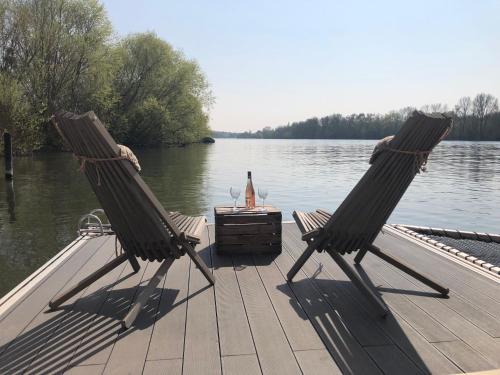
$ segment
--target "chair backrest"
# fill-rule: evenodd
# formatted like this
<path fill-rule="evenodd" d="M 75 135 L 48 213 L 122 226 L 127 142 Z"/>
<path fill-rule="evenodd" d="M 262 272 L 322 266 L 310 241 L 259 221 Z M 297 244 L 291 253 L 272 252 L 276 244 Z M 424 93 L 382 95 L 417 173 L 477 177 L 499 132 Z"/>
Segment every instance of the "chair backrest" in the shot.
<path fill-rule="evenodd" d="M 133 166 L 131 162 L 120 157 L 119 148 L 104 126 L 93 112 L 78 115 L 68 112 L 60 112 L 55 115 L 55 126 L 65 142 L 80 162 L 81 169 L 85 174 L 124 250 L 128 253 L 144 259 L 161 261 L 168 257 L 177 257 L 181 255 L 179 243 L 181 232 Z"/>
<path fill-rule="evenodd" d="M 325 225 L 323 233 L 325 243 L 325 247 L 330 247 L 341 253 L 349 252 L 364 248 L 373 242 L 419 170 L 422 162 L 426 161 L 427 157 L 434 147 L 444 138 L 451 128 L 451 119 L 445 115 L 439 114 L 428 115 L 415 111 L 408 119 L 391 141 L 388 149 L 382 152 Z"/>

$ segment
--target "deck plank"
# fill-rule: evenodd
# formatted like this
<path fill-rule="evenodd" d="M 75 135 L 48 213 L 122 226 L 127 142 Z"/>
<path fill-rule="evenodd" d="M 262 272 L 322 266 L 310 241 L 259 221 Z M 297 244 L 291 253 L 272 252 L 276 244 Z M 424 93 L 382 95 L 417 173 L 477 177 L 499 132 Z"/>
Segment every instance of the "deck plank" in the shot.
<path fill-rule="evenodd" d="M 243 256 L 234 256 L 233 261 L 236 271 L 237 277 L 254 340 L 258 357 L 263 374 L 300 374 L 300 370 L 289 343 L 273 308 L 272 304 L 260 279 L 251 257 Z"/>
<path fill-rule="evenodd" d="M 222 358 L 222 366 L 224 375 L 258 375 L 262 374 L 256 354 L 251 354 L 247 355 L 226 356 Z"/>
<path fill-rule="evenodd" d="M 137 288 L 148 266 L 148 262 L 138 260 L 141 267 L 138 273 L 133 273 L 131 265 L 127 262 L 118 282 L 112 286 L 105 301 L 99 309 L 97 314 L 98 318 L 88 329 L 80 339 L 79 344 L 70 362 L 70 366 L 81 365 L 102 364 L 106 364 L 110 354 L 121 330 L 120 320 L 126 315 L 137 291 Z"/>
<path fill-rule="evenodd" d="M 41 350 L 30 364 L 28 372 L 56 372 L 66 369 L 81 338 L 97 318 L 96 314 L 98 307 L 105 301 L 107 294 L 107 286 L 111 284 L 117 280 L 125 265 L 123 264 L 113 270 L 92 284 L 85 290 L 79 294 L 75 302 L 71 304 L 72 299 L 63 305 L 63 309 L 62 313 L 66 316 L 64 322 L 58 326 L 55 332 L 43 346 Z M 80 279 L 95 271 L 114 256 L 114 250 L 113 241 L 108 241 L 91 260 L 86 265 L 87 271 L 77 278 Z M 61 343 L 65 344 L 61 349 Z M 47 363 L 51 364 L 47 368 Z M 108 259 L 103 257 L 107 255 Z"/>
<path fill-rule="evenodd" d="M 408 298 L 428 314 L 436 319 L 456 336 L 479 351 L 484 356 L 495 366 L 500 366 L 500 347 L 494 339 L 486 333 L 467 320 L 459 314 L 442 303 L 440 299 L 419 293 L 406 294 Z M 387 265 L 370 254 L 365 257 L 366 270 L 368 274 L 376 273 L 393 287 L 395 285 L 406 290 L 424 292 L 428 291 L 428 288 L 421 285 L 416 281 L 410 280 L 403 276 L 392 267 Z"/>
<path fill-rule="evenodd" d="M 148 360 L 146 361 L 143 374 L 146 375 L 182 375 L 182 359 L 170 359 L 168 360 Z"/>
<path fill-rule="evenodd" d="M 24 329 L 37 314 L 47 307 L 49 300 L 68 284 L 72 281 L 76 273 L 98 250 L 104 243 L 106 239 L 97 239 L 89 242 L 82 248 L 81 248 L 55 270 L 27 296 L 16 304 L 15 308 L 3 316 L 0 322 L 2 333 L 0 337 L 0 354 L 4 352 L 13 341 Z"/>
<path fill-rule="evenodd" d="M 456 374 L 461 371 L 453 362 L 449 360 L 438 350 L 421 335 L 399 315 L 396 314 L 391 317 L 386 318 L 386 320 L 383 324 L 389 334 L 399 348 L 425 373 L 442 374 Z"/>
<path fill-rule="evenodd" d="M 451 293 L 457 298 L 451 298 L 444 302 L 449 306 L 469 320 L 484 330 L 493 337 L 500 337 L 500 302 L 499 302 L 484 294 L 484 289 L 479 291 L 469 286 L 465 280 L 457 280 L 456 275 L 451 276 L 446 276 L 448 267 L 444 268 L 426 259 L 428 251 L 420 248 L 416 245 L 404 239 L 391 236 L 380 236 L 377 240 L 380 245 L 389 252 L 396 256 L 401 256 L 401 251 L 397 252 L 395 248 L 403 249 L 405 258 L 411 258 L 413 263 L 408 264 L 421 264 L 420 268 L 425 270 L 425 272 L 451 289 Z M 471 273 L 471 271 L 462 266 L 463 271 L 460 275 Z"/>
<path fill-rule="evenodd" d="M 143 371 L 154 324 L 165 277 L 163 277 L 159 285 L 149 298 L 146 304 L 137 317 L 132 327 L 127 330 L 120 333 L 117 338 L 112 351 L 105 367 L 104 374 L 121 374 L 125 373 L 134 374 L 139 374 Z M 147 284 L 154 275 L 160 266 L 158 261 L 153 263 L 149 263 L 142 280 L 136 293 L 136 297 Z"/>
<path fill-rule="evenodd" d="M 367 304 L 366 298 L 360 294 L 346 276 L 327 253 L 320 254 L 317 253 L 312 256 L 316 263 L 314 266 L 310 267 L 307 262 L 303 269 L 311 279 L 319 264 L 323 265 L 321 272 L 315 276 L 314 281 L 327 277 L 325 281 L 333 278 L 330 272 L 335 273 L 335 280 L 343 281 L 349 284 L 354 299 L 351 306 L 351 310 L 363 310 L 367 312 L 364 316 L 367 323 L 379 326 L 392 340 L 422 371 L 443 374 L 449 374 L 461 372 L 458 368 L 433 346 L 416 330 L 411 326 L 398 314 L 392 314 L 384 319 L 380 319 L 371 309 L 371 306 Z M 416 308 L 418 312 L 412 320 L 424 326 L 429 322 L 429 316 L 402 296 L 399 296 L 404 312 L 413 316 Z M 444 331 L 446 333 L 443 337 L 448 337 L 452 339 L 457 339 L 447 329 L 430 319 L 432 323 L 427 332 L 434 330 L 438 332 Z M 288 233 L 286 246 L 288 251 L 290 245 L 289 240 L 293 238 L 298 239 L 299 233 Z M 326 282 L 318 286 L 321 291 L 323 289 L 322 285 L 327 284 Z"/>
<path fill-rule="evenodd" d="M 468 345 L 461 341 L 454 341 L 452 342 L 447 342 L 435 343 L 434 346 L 439 349 L 442 353 L 455 363 L 465 372 L 473 372 L 493 369 L 491 363 Z"/>
<path fill-rule="evenodd" d="M 231 257 L 218 255 L 214 247 L 211 247 L 214 270 L 214 275 L 216 279 L 215 290 L 218 327 L 220 339 L 221 352 L 221 356 L 255 354 L 256 352 L 246 313 Z M 210 238 L 214 238 L 214 229 L 212 225 L 209 232 Z"/>
<path fill-rule="evenodd" d="M 376 346 L 366 347 L 366 349 L 369 354 L 386 375 L 397 375 L 402 374 L 409 375 L 413 374 L 420 375 L 424 373 L 400 350 L 394 345 L 385 345 L 383 346 Z"/>
<path fill-rule="evenodd" d="M 381 372 L 356 339 L 348 328 L 342 316 L 327 303 L 323 295 L 319 293 L 312 280 L 307 277 L 301 270 L 295 277 L 293 282 L 289 284 L 326 347 L 343 373 L 378 374 Z M 276 262 L 282 274 L 286 274 L 293 264 L 293 259 L 287 252 L 283 252 L 283 256 L 277 257 Z"/>
<path fill-rule="evenodd" d="M 148 361 L 181 359 L 183 355 L 187 306 L 188 287 L 190 268 L 190 258 L 187 256 L 183 256 L 172 264 L 171 268 L 168 272 L 164 283 L 157 317 L 155 322 L 147 356 Z"/>
<path fill-rule="evenodd" d="M 63 373 L 66 375 L 101 375 L 104 369 L 104 365 L 89 365 L 87 366 L 78 366 L 74 367 Z"/>
<path fill-rule="evenodd" d="M 492 280 L 482 276 L 460 264 L 454 262 L 446 261 L 444 257 L 420 247 L 413 242 L 406 239 L 405 237 L 397 236 L 391 233 L 377 236 L 375 243 L 392 255 L 397 256 L 404 256 L 405 260 L 410 264 L 420 264 L 425 265 L 425 270 L 437 280 L 447 285 L 451 289 L 456 289 L 459 294 L 477 304 L 488 306 L 492 304 L 498 307 L 500 303 L 500 296 L 493 291 L 498 287 L 498 282 Z M 440 267 L 445 262 L 446 267 Z"/>
<path fill-rule="evenodd" d="M 193 263 L 190 271 L 189 288 L 189 298 L 187 308 L 187 317 L 185 339 L 185 347 L 183 359 L 183 374 L 221 374 L 221 365 L 217 324 L 214 289 L 205 278 L 199 269 L 195 268 Z M 210 268 L 211 266 L 210 245 L 207 231 L 204 232 L 201 238 L 201 242 L 196 248 L 200 256 Z"/>
<path fill-rule="evenodd" d="M 332 360 L 330 353 L 325 349 L 318 350 L 312 350 L 296 351 L 295 354 L 304 375 L 338 375 L 342 374 L 342 373 L 336 364 Z"/>
<path fill-rule="evenodd" d="M 463 300 L 460 296 L 453 292 L 448 300 L 444 301 L 447 306 L 451 308 L 471 322 L 493 337 L 500 337 L 500 320 L 493 317 L 483 309 L 478 308 L 478 306 L 473 303 Z"/>
<path fill-rule="evenodd" d="M 254 256 L 254 260 L 257 270 L 275 310 L 293 351 L 304 350 L 325 349 L 325 347 L 298 301 L 274 262 L 275 256 Z"/>
<path fill-rule="evenodd" d="M 500 303 L 500 296 L 494 291 L 498 285 L 498 279 L 487 277 L 486 278 L 482 272 L 476 272 L 474 268 L 464 267 L 463 265 L 468 263 L 458 262 L 450 262 L 438 252 L 432 252 L 423 259 L 419 260 L 424 262 L 428 261 L 433 262 L 443 262 L 447 264 L 445 272 L 448 277 L 454 277 L 457 282 L 469 285 L 483 294 Z M 414 243 L 419 248 L 420 248 L 419 244 L 421 241 L 411 236 L 389 227 L 384 236 L 390 241 L 390 237 L 395 238 L 397 242 L 401 241 Z M 407 249 L 403 249 L 405 252 L 405 257 L 407 251 L 412 252 L 411 247 Z"/>
<path fill-rule="evenodd" d="M 294 260 L 306 247 L 295 224 L 283 224 L 283 253 L 278 256 L 232 257 L 216 255 L 207 232 L 197 250 L 216 276 L 216 287 L 212 289 L 187 256 L 175 261 L 131 330 L 119 333 L 119 319 L 126 314 L 134 297 L 158 267 L 157 263 L 142 262 L 139 274 L 132 274 L 128 262 L 117 268 L 66 303 L 63 310 L 49 313 L 44 312 L 48 300 L 60 290 L 77 281 L 103 264 L 114 252 L 112 237 L 94 239 L 88 242 L 51 272 L 14 306 L 11 314 L 6 314 L 0 322 L 0 341 L 4 343 L 0 364 L 10 363 L 3 370 L 28 368 L 27 373 L 61 372 L 67 367 L 67 373 L 181 373 L 249 374 L 298 373 L 311 374 L 342 373 L 457 373 L 463 371 L 482 371 L 500 366 L 500 343 L 496 295 L 500 297 L 500 284 L 436 254 L 428 255 L 429 251 L 402 237 L 382 233 L 377 240 L 417 269 L 440 270 L 443 283 L 452 289 L 449 300 L 437 298 L 426 286 L 370 254 L 364 260 L 360 273 L 374 284 L 391 311 L 386 320 L 379 319 L 363 297 L 327 253 L 314 253 L 292 284 L 284 279 Z M 487 284 L 491 290 L 476 291 Z M 99 241 L 112 241 L 99 248 Z M 352 263 L 352 254 L 345 259 Z"/>
<path fill-rule="evenodd" d="M 335 263 L 327 253 L 323 261 L 319 264 L 313 256 L 303 267 L 303 271 L 313 282 L 331 306 L 338 310 L 349 329 L 362 346 L 369 345 L 390 345 L 392 342 L 375 321 L 376 317 L 373 313 L 373 311 L 369 312 L 362 308 L 354 309 L 355 301 L 355 295 L 360 292 L 356 291 L 351 282 L 343 272 Z M 306 246 L 304 241 L 301 246 L 296 242 L 292 242 L 290 237 L 286 239 L 284 246 L 291 256 L 296 259 L 300 256 Z M 328 271 L 323 269 L 328 265 Z"/>
<path fill-rule="evenodd" d="M 395 311 L 404 316 L 429 342 L 440 341 L 447 341 L 456 340 L 456 336 L 436 321 L 422 310 L 417 308 L 402 294 L 387 293 L 384 297 L 384 301 Z M 327 252 L 315 253 L 313 256 L 317 263 L 316 267 L 321 264 L 329 272 L 334 275 L 333 278 L 346 281 L 356 298 L 365 309 L 370 309 L 369 317 L 366 319 L 373 319 L 373 312 L 368 302 L 353 285 L 332 259 Z M 287 239 L 287 245 L 291 240 L 290 248 L 293 252 L 293 246 L 300 246 L 300 233 L 296 227 L 288 227 Z M 375 277 L 372 281 L 377 285 L 381 285 L 384 281 L 380 278 Z M 310 277 L 314 273 L 309 273 Z M 295 255 L 300 254 L 295 252 Z"/>
<path fill-rule="evenodd" d="M 52 295 L 48 296 L 45 302 L 46 309 L 44 309 L 34 316 L 30 323 L 24 328 L 20 334 L 3 354 L 0 360 L 0 372 L 24 372 L 38 356 L 42 357 L 42 362 L 46 353 L 54 353 L 49 350 L 54 344 L 51 339 L 53 335 L 59 336 L 59 332 L 61 332 L 61 327 L 65 328 L 69 325 L 85 321 L 86 316 L 80 312 L 68 310 L 76 300 L 87 292 L 82 290 L 81 292 L 66 302 L 63 306 L 64 310 L 50 311 L 47 306 L 48 302 Z M 111 250 L 106 248 L 106 243 L 100 242 L 96 244 L 100 250 L 92 254 L 92 249 L 87 253 L 92 255 L 78 271 L 73 276 L 68 284 L 72 285 L 92 272 L 98 267 L 108 260 L 112 253 Z"/>

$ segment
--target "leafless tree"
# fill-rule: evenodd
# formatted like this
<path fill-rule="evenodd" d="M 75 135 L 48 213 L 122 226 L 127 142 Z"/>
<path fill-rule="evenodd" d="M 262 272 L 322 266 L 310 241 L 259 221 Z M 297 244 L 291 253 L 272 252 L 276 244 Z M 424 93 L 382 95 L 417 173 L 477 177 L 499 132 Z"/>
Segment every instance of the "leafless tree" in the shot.
<path fill-rule="evenodd" d="M 477 94 L 473 101 L 472 106 L 473 106 L 472 110 L 474 117 L 478 120 L 479 140 L 483 139 L 483 132 L 484 126 L 490 114 L 494 112 L 498 111 L 498 99 L 490 94 L 482 93 Z"/>
<path fill-rule="evenodd" d="M 432 104 L 428 104 L 421 107 L 421 111 L 428 113 L 432 113 L 437 112 L 443 113 L 448 111 L 448 106 L 445 104 L 439 103 L 436 103 Z"/>
<path fill-rule="evenodd" d="M 400 116 L 401 116 L 402 121 L 406 121 L 408 118 L 416 109 L 415 107 L 408 106 L 403 108 L 402 108 L 398 111 Z"/>
<path fill-rule="evenodd" d="M 470 97 L 466 96 L 459 99 L 458 103 L 455 106 L 455 111 L 456 117 L 460 125 L 461 131 L 461 135 L 462 139 L 465 139 L 465 130 L 468 117 L 472 114 L 472 101 Z"/>

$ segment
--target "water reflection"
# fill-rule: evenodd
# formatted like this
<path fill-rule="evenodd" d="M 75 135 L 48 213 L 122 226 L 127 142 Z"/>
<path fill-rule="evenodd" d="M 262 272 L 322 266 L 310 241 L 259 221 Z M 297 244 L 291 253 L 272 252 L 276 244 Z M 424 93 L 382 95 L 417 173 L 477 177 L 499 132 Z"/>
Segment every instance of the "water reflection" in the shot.
<path fill-rule="evenodd" d="M 195 145 L 182 148 L 135 150 L 143 168 L 142 175 L 166 209 L 183 211 L 188 214 L 205 214 L 213 223 L 213 205 L 232 203 L 228 187 L 237 186 L 244 190 L 247 170 L 251 170 L 256 190 L 260 185 L 269 189 L 269 196 L 265 201 L 282 209 L 284 220 L 292 220 L 293 209 L 310 210 L 320 207 L 334 211 L 368 168 L 368 159 L 376 141 L 324 140 L 218 140 L 214 145 Z M 0 295 L 4 294 L 75 238 L 78 217 L 99 206 L 86 180 L 77 170 L 78 166 L 69 153 L 35 154 L 32 158 L 15 158 L 16 177 L 12 185 L 0 180 Z M 500 143 L 444 142 L 437 147 L 430 159 L 427 173 L 418 175 L 391 217 L 389 222 L 394 222 L 500 233 L 500 215 L 495 211 L 500 205 Z"/>
<path fill-rule="evenodd" d="M 6 180 L 6 199 L 8 210 L 9 218 L 9 222 L 11 223 L 15 222 L 16 219 L 15 214 L 15 198 L 14 185 L 14 181 L 12 180 Z"/>
<path fill-rule="evenodd" d="M 173 211 L 178 210 L 188 214 L 196 214 L 205 213 L 208 209 L 208 203 L 206 191 L 207 155 L 212 146 L 210 145 L 194 145 L 196 146 L 173 148 L 159 149 L 137 150 L 136 153 L 143 167 L 142 176 L 146 182 L 155 193 L 166 209 Z"/>

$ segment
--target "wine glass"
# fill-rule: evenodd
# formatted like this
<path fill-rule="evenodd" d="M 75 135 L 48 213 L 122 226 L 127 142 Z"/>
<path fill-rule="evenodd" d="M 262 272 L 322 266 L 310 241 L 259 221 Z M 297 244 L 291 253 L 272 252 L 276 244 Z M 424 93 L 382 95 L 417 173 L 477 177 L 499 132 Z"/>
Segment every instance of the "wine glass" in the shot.
<path fill-rule="evenodd" d="M 234 201 L 233 211 L 237 211 L 236 202 L 240 195 L 240 190 L 239 188 L 231 187 L 230 190 L 230 194 Z"/>
<path fill-rule="evenodd" d="M 267 198 L 268 194 L 268 190 L 265 188 L 260 188 L 259 186 L 258 191 L 258 195 L 262 200 L 262 211 L 265 211 L 265 207 L 264 202 L 265 204 L 265 199 Z"/>

